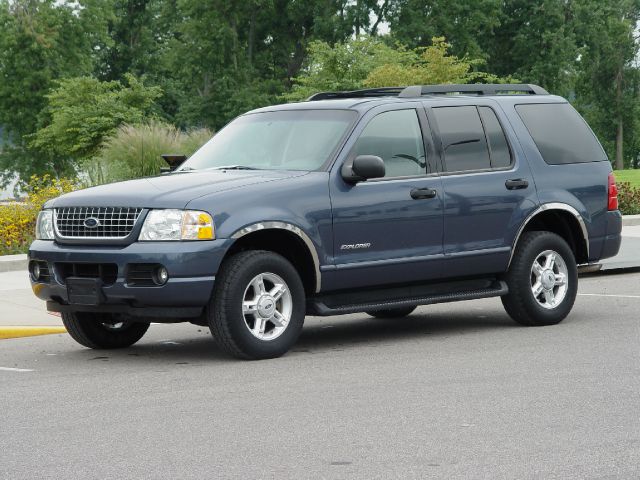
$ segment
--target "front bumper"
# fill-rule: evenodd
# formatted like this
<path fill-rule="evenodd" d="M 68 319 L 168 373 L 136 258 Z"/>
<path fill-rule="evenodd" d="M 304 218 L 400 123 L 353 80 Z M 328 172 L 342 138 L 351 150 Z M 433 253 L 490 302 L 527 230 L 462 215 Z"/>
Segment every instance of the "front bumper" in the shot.
<path fill-rule="evenodd" d="M 214 241 L 192 242 L 138 242 L 125 246 L 94 245 L 90 246 L 56 244 L 51 241 L 35 241 L 29 249 L 29 259 L 47 262 L 51 276 L 47 282 L 38 282 L 31 280 L 33 293 L 39 298 L 46 301 L 49 311 L 117 312 L 139 317 L 160 318 L 182 318 L 199 316 L 211 298 L 216 273 L 232 240 L 220 239 Z M 59 265 L 63 263 L 88 264 L 117 264 L 117 275 L 114 282 L 102 287 L 102 301 L 97 305 L 70 305 L 65 281 L 60 274 Z M 162 264 L 169 272 L 169 281 L 163 286 L 132 286 L 127 283 L 126 273 L 129 265 L 138 263 Z"/>

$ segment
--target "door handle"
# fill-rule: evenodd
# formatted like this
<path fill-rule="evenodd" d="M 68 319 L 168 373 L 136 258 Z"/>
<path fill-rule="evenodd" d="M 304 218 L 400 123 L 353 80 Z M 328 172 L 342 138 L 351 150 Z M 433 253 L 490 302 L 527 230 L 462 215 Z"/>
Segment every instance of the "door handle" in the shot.
<path fill-rule="evenodd" d="M 512 190 L 525 189 L 527 188 L 529 184 L 527 180 L 523 179 L 510 179 L 505 182 L 505 185 L 508 190 Z"/>
<path fill-rule="evenodd" d="M 411 189 L 410 194 L 411 198 L 416 199 L 426 199 L 435 198 L 437 194 L 436 190 L 428 188 L 420 188 L 416 189 Z"/>

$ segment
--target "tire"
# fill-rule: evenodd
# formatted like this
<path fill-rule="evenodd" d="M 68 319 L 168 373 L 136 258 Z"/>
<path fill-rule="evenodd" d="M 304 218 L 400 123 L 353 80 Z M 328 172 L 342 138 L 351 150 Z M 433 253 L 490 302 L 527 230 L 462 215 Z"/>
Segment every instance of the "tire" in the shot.
<path fill-rule="evenodd" d="M 578 285 L 577 266 L 573 252 L 565 240 L 556 234 L 544 231 L 532 231 L 523 234 L 518 244 L 505 280 L 509 288 L 509 293 L 501 298 L 507 312 L 514 321 L 526 326 L 543 326 L 558 324 L 570 313 L 575 301 Z M 564 285 L 559 275 L 564 275 Z M 554 259 L 553 263 L 549 263 L 550 257 Z"/>
<path fill-rule="evenodd" d="M 62 313 L 63 323 L 71 337 L 80 344 L 86 347 L 94 349 L 116 349 L 129 347 L 141 339 L 149 328 L 150 323 L 126 322 L 119 321 L 113 314 L 78 312 L 74 313 Z"/>
<path fill-rule="evenodd" d="M 402 307 L 366 312 L 369 315 L 376 318 L 383 319 L 401 318 L 409 315 L 418 307 L 414 306 L 408 307 Z"/>
<path fill-rule="evenodd" d="M 208 310 L 209 327 L 216 343 L 226 353 L 240 359 L 264 359 L 282 356 L 295 344 L 302 330 L 306 309 L 306 299 L 303 285 L 298 273 L 291 263 L 280 255 L 268 251 L 255 250 L 238 253 L 224 262 L 217 276 L 213 294 Z"/>

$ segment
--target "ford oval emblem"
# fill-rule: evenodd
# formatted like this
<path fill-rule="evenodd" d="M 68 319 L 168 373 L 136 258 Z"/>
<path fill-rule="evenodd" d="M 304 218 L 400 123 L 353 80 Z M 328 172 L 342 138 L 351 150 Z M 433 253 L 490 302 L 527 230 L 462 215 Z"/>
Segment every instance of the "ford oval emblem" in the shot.
<path fill-rule="evenodd" d="M 88 217 L 83 222 L 85 227 L 91 229 L 96 228 L 100 226 L 100 222 L 97 218 L 93 217 Z"/>

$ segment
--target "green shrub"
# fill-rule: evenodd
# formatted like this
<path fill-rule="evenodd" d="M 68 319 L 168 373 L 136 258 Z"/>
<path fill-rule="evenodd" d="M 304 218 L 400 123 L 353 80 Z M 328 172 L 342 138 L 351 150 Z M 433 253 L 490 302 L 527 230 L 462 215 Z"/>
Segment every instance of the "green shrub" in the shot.
<path fill-rule="evenodd" d="M 103 144 L 97 156 L 84 163 L 84 168 L 88 176 L 89 183 L 94 185 L 129 179 L 155 175 L 160 174 L 160 168 L 167 166 L 160 154 L 172 153 L 190 155 L 212 137 L 213 133 L 207 129 L 200 129 L 184 132 L 169 124 L 153 121 L 145 124 L 135 125 L 124 125 L 118 128 L 115 134 L 107 139 Z"/>
<path fill-rule="evenodd" d="M 619 210 L 625 215 L 640 214 L 640 187 L 634 187 L 630 182 L 618 182 L 618 190 Z"/>
<path fill-rule="evenodd" d="M 32 176 L 29 182 L 24 188 L 26 196 L 23 202 L 11 202 L 0 205 L 0 255 L 26 253 L 34 237 L 35 221 L 38 214 L 45 202 L 60 195 L 74 190 L 76 186 L 73 181 L 66 179 L 55 179 L 47 175 L 42 177 Z"/>

